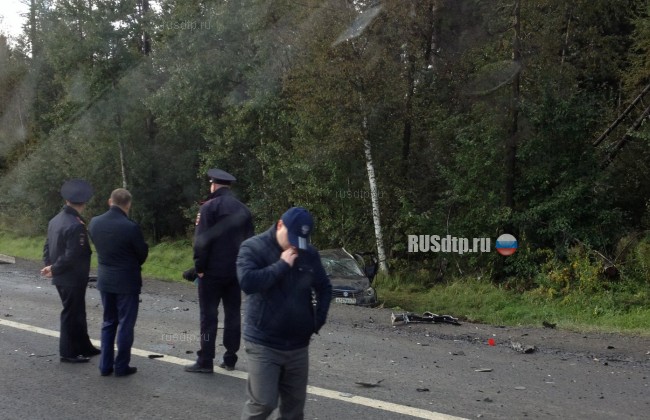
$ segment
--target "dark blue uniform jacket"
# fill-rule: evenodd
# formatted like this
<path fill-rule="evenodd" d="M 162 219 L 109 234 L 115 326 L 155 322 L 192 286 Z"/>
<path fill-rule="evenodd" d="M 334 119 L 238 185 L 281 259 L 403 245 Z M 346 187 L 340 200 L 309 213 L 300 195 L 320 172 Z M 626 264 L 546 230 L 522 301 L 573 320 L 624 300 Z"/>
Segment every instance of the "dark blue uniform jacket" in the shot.
<path fill-rule="evenodd" d="M 236 199 L 229 187 L 221 187 L 211 194 L 210 199 L 201 205 L 196 224 L 194 242 L 194 258 L 196 273 L 204 273 L 207 278 L 236 278 L 236 260 L 239 247 L 243 241 L 254 234 L 254 230 L 251 213 L 247 207 Z"/>
<path fill-rule="evenodd" d="M 52 265 L 52 284 L 56 286 L 77 287 L 86 287 L 90 268 L 91 250 L 85 224 L 79 213 L 74 209 L 66 205 L 49 223 L 47 237 L 43 252 L 43 261 L 46 266 Z"/>
<path fill-rule="evenodd" d="M 269 230 L 242 243 L 237 260 L 237 273 L 242 291 L 247 293 L 245 315 L 244 336 L 246 340 L 280 350 L 292 350 L 308 346 L 312 334 L 317 333 L 326 321 L 331 299 L 332 287 L 320 260 L 318 251 L 312 245 L 306 250 L 301 250 L 292 267 L 280 258 L 282 251 L 276 239 L 276 227 L 272 226 Z M 311 288 L 316 292 L 317 306 L 314 312 L 311 301 Z"/>
<path fill-rule="evenodd" d="M 98 278 L 97 289 L 104 292 L 120 294 L 139 294 L 142 286 L 141 265 L 145 262 L 148 255 L 148 247 L 138 224 L 130 219 L 124 211 L 116 206 L 111 206 L 107 212 L 92 219 L 89 225 L 89 231 L 98 255 Z"/>

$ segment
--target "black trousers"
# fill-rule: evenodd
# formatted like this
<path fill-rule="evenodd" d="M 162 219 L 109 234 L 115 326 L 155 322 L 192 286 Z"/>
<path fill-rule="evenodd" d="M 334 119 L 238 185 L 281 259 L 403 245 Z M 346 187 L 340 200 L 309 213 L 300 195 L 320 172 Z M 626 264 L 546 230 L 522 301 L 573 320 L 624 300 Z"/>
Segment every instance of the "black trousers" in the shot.
<path fill-rule="evenodd" d="M 237 278 L 213 278 L 205 276 L 199 280 L 198 289 L 200 312 L 201 349 L 197 353 L 197 363 L 204 367 L 213 367 L 213 360 L 215 356 L 215 351 L 218 321 L 218 306 L 223 300 L 224 323 L 223 344 L 226 350 L 222 361 L 229 366 L 234 366 L 239 358 L 236 354 L 240 347 L 241 329 L 241 292 Z"/>
<path fill-rule="evenodd" d="M 56 286 L 63 305 L 63 309 L 60 316 L 60 336 L 59 349 L 61 357 L 74 357 L 88 352 L 94 348 L 88 336 L 85 303 L 86 287 L 78 287 Z"/>

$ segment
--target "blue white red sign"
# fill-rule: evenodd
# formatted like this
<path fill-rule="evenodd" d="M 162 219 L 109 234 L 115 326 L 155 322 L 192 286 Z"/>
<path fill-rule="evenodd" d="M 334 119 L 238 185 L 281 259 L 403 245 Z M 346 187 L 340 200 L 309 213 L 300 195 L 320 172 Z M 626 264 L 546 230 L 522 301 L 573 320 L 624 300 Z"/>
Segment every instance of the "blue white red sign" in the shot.
<path fill-rule="evenodd" d="M 517 239 L 513 235 L 507 234 L 502 234 L 497 238 L 496 243 L 496 249 L 499 254 L 506 256 L 512 255 L 516 252 L 518 245 Z"/>

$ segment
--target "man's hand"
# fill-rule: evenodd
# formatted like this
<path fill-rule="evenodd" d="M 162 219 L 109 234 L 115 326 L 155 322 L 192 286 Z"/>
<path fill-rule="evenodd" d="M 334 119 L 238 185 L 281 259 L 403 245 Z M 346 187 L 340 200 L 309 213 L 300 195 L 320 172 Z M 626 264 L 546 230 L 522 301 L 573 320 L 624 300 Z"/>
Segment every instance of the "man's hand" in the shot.
<path fill-rule="evenodd" d="M 281 259 L 285 261 L 292 268 L 295 261 L 298 256 L 298 252 L 295 248 L 291 247 L 283 251 L 281 255 Z"/>
<path fill-rule="evenodd" d="M 40 274 L 46 277 L 52 277 L 52 274 L 51 265 L 49 266 L 47 266 L 41 269 Z"/>

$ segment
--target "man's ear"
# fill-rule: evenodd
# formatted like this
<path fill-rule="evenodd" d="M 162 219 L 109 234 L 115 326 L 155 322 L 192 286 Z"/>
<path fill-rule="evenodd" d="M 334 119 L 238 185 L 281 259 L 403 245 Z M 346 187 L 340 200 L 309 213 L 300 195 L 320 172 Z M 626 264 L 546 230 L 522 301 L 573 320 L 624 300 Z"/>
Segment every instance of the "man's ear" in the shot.
<path fill-rule="evenodd" d="M 113 205 L 112 199 L 110 197 L 108 200 L 108 205 L 111 206 Z"/>
<path fill-rule="evenodd" d="M 279 219 L 276 225 L 276 229 L 278 230 L 282 228 L 284 225 L 281 219 Z"/>

